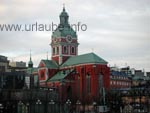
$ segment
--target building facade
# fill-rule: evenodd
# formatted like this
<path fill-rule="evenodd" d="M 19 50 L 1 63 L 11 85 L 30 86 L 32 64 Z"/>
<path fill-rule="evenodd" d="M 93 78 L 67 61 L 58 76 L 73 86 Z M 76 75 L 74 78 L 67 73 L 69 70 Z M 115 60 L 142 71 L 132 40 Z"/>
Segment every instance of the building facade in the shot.
<path fill-rule="evenodd" d="M 22 89 L 24 87 L 25 75 L 26 75 L 25 71 L 16 71 L 16 69 L 15 69 L 9 65 L 9 61 L 6 56 L 4 56 L 0 55 L 0 89 Z M 25 66 L 24 69 L 26 68 Z"/>
<path fill-rule="evenodd" d="M 40 87 L 47 88 L 57 89 L 59 96 L 59 101 L 64 102 L 69 98 L 72 102 L 76 102 L 80 100 L 81 102 L 86 104 L 90 104 L 95 101 L 99 101 L 104 88 L 106 92 L 109 91 L 110 85 L 110 77 L 109 79 L 110 71 L 106 61 L 94 53 L 90 53 L 79 55 L 78 54 L 78 45 L 79 45 L 77 36 L 76 32 L 72 29 L 68 21 L 69 17 L 68 13 L 64 10 L 66 9 L 64 7 L 63 10 L 60 15 L 60 23 L 56 29 L 52 34 L 51 41 L 52 56 L 52 60 L 44 59 L 43 58 L 39 64 L 38 69 L 39 81 Z"/>
<path fill-rule="evenodd" d="M 0 72 L 10 72 L 11 70 L 9 68 L 9 59 L 8 61 L 7 57 L 0 55 Z"/>
<path fill-rule="evenodd" d="M 110 88 L 113 89 L 117 89 L 130 88 L 132 84 L 132 81 L 125 72 L 123 72 L 111 70 L 110 75 Z"/>

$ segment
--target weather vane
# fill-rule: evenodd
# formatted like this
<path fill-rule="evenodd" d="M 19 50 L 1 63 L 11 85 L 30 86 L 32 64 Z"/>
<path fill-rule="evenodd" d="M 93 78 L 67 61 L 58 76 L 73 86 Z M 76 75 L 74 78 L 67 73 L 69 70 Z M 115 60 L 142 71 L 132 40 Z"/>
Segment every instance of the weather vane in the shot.
<path fill-rule="evenodd" d="M 65 8 L 65 3 L 63 3 L 63 8 Z"/>

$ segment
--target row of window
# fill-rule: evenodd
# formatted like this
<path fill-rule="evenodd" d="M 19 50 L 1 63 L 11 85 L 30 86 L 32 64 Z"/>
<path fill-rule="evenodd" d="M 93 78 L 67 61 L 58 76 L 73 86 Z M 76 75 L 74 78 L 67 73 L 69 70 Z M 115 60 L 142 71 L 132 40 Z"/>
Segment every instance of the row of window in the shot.
<path fill-rule="evenodd" d="M 59 47 L 53 47 L 53 54 L 59 54 Z"/>
<path fill-rule="evenodd" d="M 63 46 L 62 53 L 64 54 L 68 54 L 69 49 L 68 46 Z M 53 54 L 59 54 L 59 47 L 53 47 Z M 71 47 L 71 54 L 75 54 L 75 47 Z"/>
<path fill-rule="evenodd" d="M 110 85 L 120 85 L 125 86 L 129 86 L 131 84 L 128 82 L 116 81 L 110 81 Z"/>
<path fill-rule="evenodd" d="M 128 78 L 129 77 L 121 76 L 110 76 L 110 78 L 117 79 L 127 80 Z"/>

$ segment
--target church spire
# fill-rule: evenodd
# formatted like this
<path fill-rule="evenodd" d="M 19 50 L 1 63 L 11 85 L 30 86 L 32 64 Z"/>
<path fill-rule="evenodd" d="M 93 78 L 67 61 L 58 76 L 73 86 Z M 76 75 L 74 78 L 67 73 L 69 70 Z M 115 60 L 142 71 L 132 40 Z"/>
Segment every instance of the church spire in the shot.
<path fill-rule="evenodd" d="M 30 52 L 30 59 L 28 63 L 28 66 L 29 68 L 33 68 L 33 64 L 31 56 L 31 49 Z"/>
<path fill-rule="evenodd" d="M 68 25 L 68 18 L 69 18 L 68 14 L 65 9 L 65 5 L 63 3 L 63 10 L 60 15 L 60 25 L 64 26 Z"/>
<path fill-rule="evenodd" d="M 30 61 L 32 61 L 31 56 L 31 49 L 30 52 Z"/>
<path fill-rule="evenodd" d="M 65 4 L 63 4 L 63 10 L 65 13 Z"/>

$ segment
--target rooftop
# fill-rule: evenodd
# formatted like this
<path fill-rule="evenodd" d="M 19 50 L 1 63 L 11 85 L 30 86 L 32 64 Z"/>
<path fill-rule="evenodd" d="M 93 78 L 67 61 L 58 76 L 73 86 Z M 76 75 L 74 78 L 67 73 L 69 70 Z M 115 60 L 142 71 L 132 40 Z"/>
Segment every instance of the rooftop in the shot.
<path fill-rule="evenodd" d="M 64 71 L 60 71 L 56 73 L 53 77 L 52 77 L 47 81 L 60 81 L 64 80 L 65 76 L 66 78 L 68 74 L 69 75 L 73 70 L 65 70 L 65 73 Z"/>
<path fill-rule="evenodd" d="M 61 67 L 63 67 L 77 65 L 81 64 L 94 63 L 102 64 L 106 65 L 107 63 L 107 61 L 106 61 L 100 57 L 96 55 L 96 54 L 92 52 L 93 53 L 82 54 L 84 55 L 73 56 L 69 58 L 66 62 L 61 65 Z"/>
<path fill-rule="evenodd" d="M 45 65 L 45 67 L 50 68 L 52 68 L 57 69 L 58 67 L 57 63 L 55 61 L 51 60 L 43 60 L 45 59 L 41 60 Z"/>

